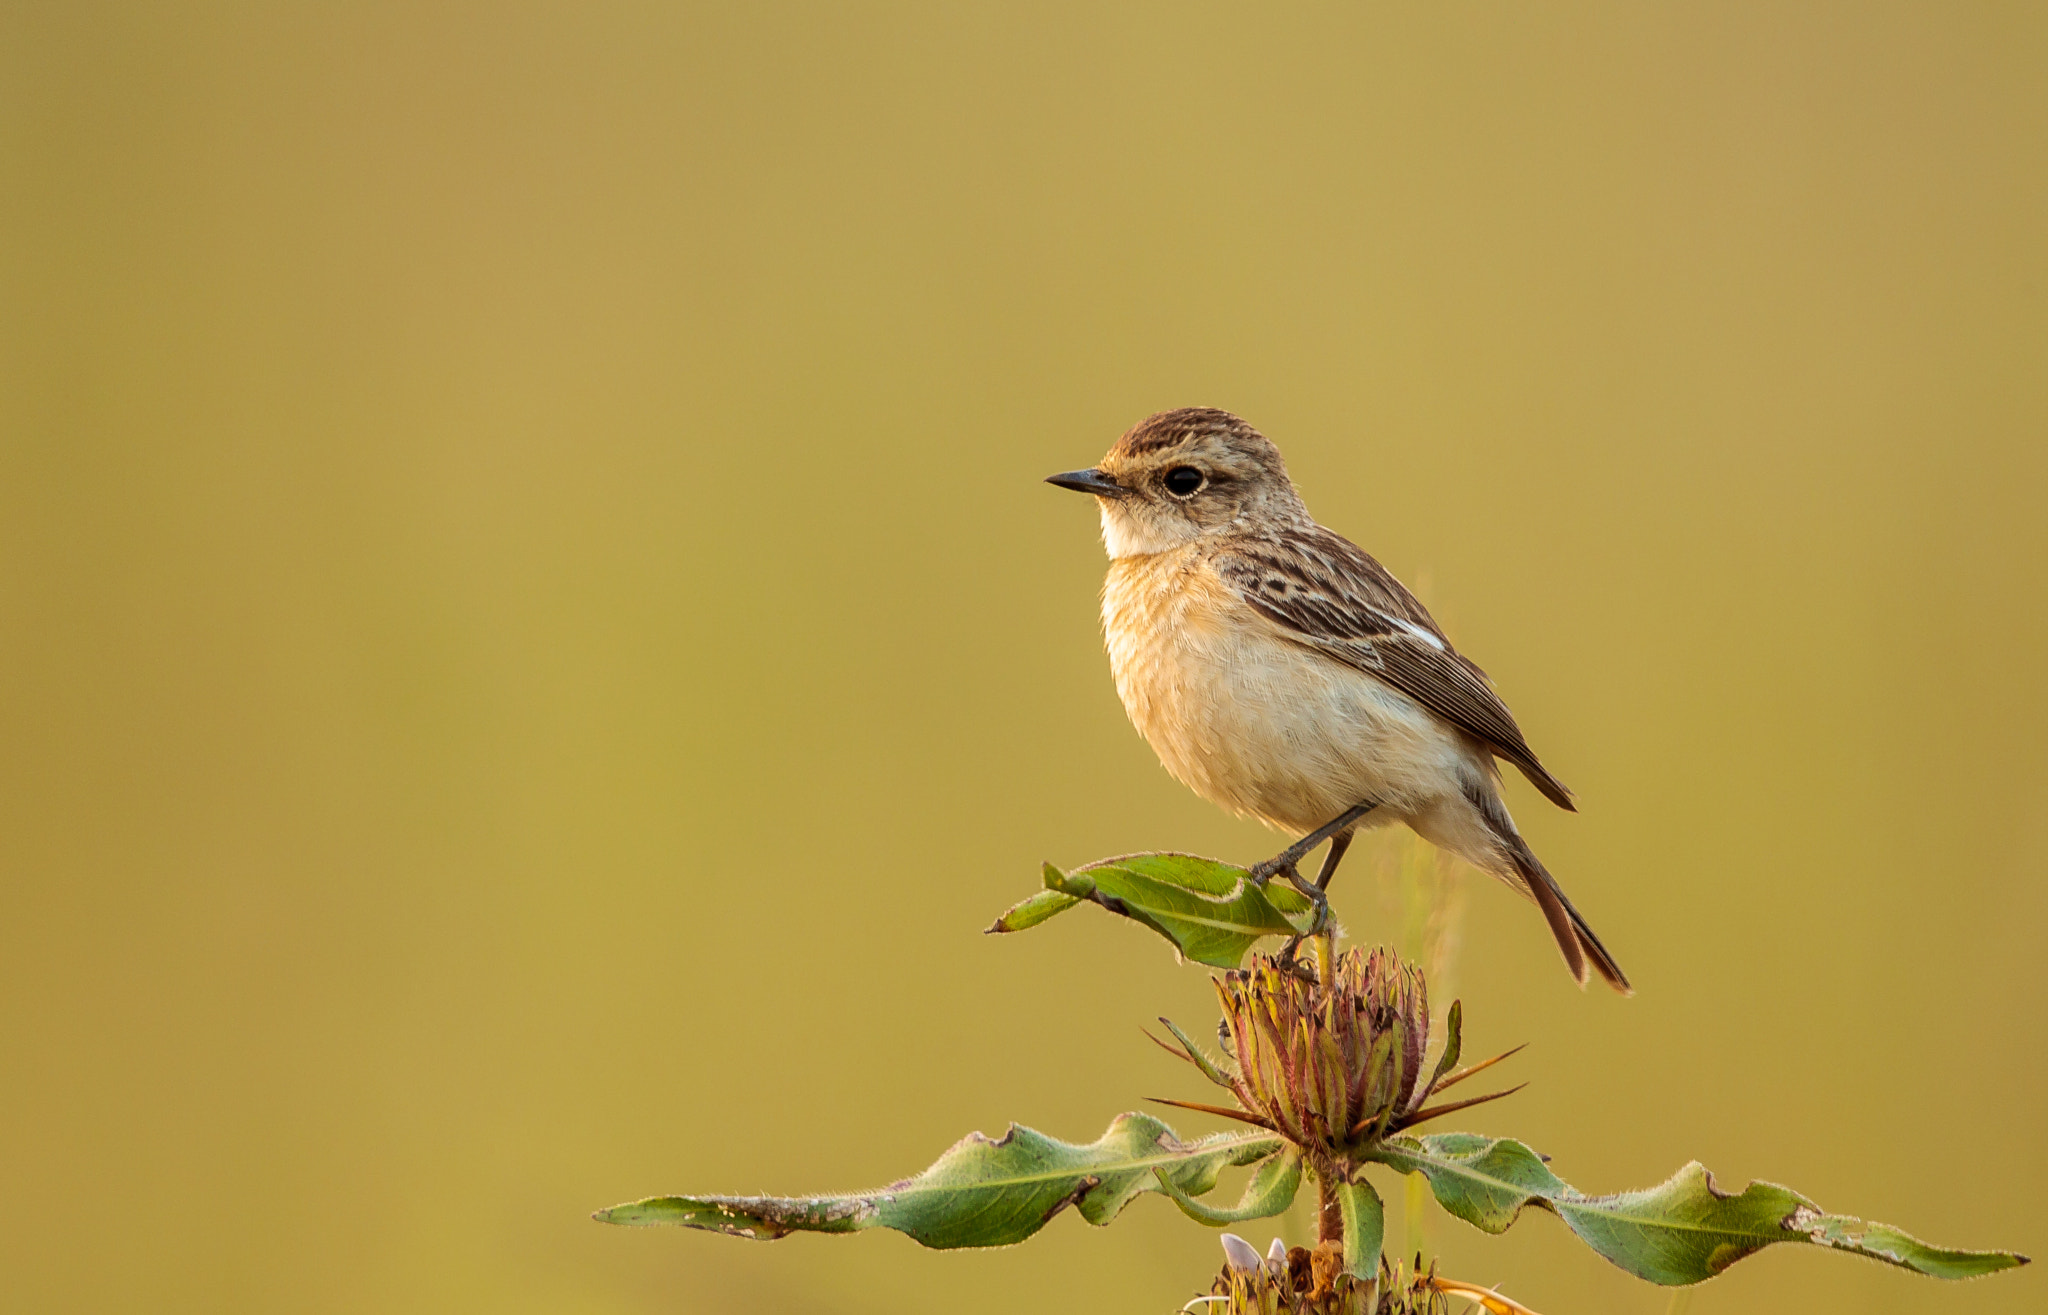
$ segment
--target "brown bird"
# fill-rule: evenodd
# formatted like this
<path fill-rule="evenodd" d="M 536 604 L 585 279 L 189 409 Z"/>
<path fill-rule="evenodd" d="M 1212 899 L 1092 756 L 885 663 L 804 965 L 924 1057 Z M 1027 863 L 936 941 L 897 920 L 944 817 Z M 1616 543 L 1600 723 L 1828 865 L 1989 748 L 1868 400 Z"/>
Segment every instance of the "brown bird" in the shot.
<path fill-rule="evenodd" d="M 1110 565 L 1101 601 L 1106 643 L 1118 692 L 1130 717 L 1171 774 L 1203 798 L 1303 839 L 1252 871 L 1259 881 L 1284 874 L 1319 901 L 1356 829 L 1398 822 L 1535 900 L 1576 980 L 1585 984 L 1590 968 L 1626 994 L 1629 980 L 1519 833 L 1500 797 L 1497 758 L 1512 764 L 1558 807 L 1573 810 L 1570 792 L 1542 765 L 1481 669 L 1457 652 L 1421 603 L 1372 557 L 1310 517 L 1275 446 L 1246 422 L 1220 409 L 1186 408 L 1153 415 L 1124 434 L 1098 467 L 1053 475 L 1048 482 L 1096 496 Z M 1331 845 L 1315 884 L 1303 882 L 1294 865 L 1325 838 Z"/>

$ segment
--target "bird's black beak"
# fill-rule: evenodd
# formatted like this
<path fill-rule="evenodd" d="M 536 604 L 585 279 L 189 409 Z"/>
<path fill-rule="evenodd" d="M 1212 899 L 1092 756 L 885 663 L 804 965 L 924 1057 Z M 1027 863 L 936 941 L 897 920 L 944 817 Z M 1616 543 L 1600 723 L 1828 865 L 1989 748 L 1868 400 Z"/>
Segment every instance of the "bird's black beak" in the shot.
<path fill-rule="evenodd" d="M 1066 489 L 1094 494 L 1098 496 L 1115 499 L 1123 498 L 1129 491 L 1099 469 L 1084 469 L 1057 474 L 1047 477 L 1047 482 Z"/>

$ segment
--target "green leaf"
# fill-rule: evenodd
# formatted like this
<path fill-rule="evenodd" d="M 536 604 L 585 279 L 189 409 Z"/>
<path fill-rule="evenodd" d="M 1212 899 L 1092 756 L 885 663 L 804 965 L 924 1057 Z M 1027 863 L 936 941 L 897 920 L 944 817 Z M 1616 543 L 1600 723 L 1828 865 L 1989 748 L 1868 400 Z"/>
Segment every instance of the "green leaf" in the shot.
<path fill-rule="evenodd" d="M 1333 1189 L 1339 1202 L 1343 1234 L 1343 1254 L 1347 1271 L 1357 1277 L 1370 1280 L 1378 1278 L 1384 1238 L 1384 1206 L 1376 1191 L 1362 1177 L 1352 1183 L 1335 1183 Z"/>
<path fill-rule="evenodd" d="M 1151 928 L 1170 941 L 1185 958 L 1213 967 L 1237 968 L 1248 950 L 1263 937 L 1303 935 L 1313 930 L 1314 906 L 1289 884 L 1273 881 L 1262 888 L 1251 881 L 1247 870 L 1214 860 L 1184 854 L 1152 853 L 1105 859 L 1064 874 L 1051 864 L 1044 865 L 1046 892 L 1023 901 L 999 919 L 990 931 L 1014 931 L 1036 924 L 1084 899 Z M 1044 898 L 1050 893 L 1066 898 L 1065 904 Z"/>
<path fill-rule="evenodd" d="M 794 1232 L 852 1232 L 881 1227 L 900 1231 L 931 1248 L 994 1247 L 1022 1242 L 1070 1204 L 1091 1224 L 1105 1225 L 1137 1196 L 1166 1184 L 1182 1197 L 1197 1197 L 1212 1190 L 1222 1169 L 1270 1158 L 1283 1147 L 1279 1138 L 1263 1132 L 1222 1133 L 1183 1144 L 1162 1121 L 1140 1112 L 1119 1115 L 1100 1139 L 1087 1145 L 1068 1144 L 1015 1124 L 997 1141 L 976 1133 L 962 1139 L 922 1174 L 870 1193 L 802 1198 L 734 1197 L 657 1197 L 598 1211 L 598 1221 L 628 1225 L 671 1224 L 769 1241 Z"/>
<path fill-rule="evenodd" d="M 1454 1071 L 1461 1055 L 1462 1000 L 1454 1000 L 1448 1012 L 1446 1022 L 1446 1038 L 1444 1048 L 1427 1084 L 1420 1089 L 1425 1093 L 1433 1092 L 1446 1076 Z"/>
<path fill-rule="evenodd" d="M 1302 1158 L 1298 1150 L 1289 1147 L 1263 1161 L 1248 1183 L 1237 1207 L 1214 1207 L 1202 1204 L 1178 1188 L 1164 1170 L 1155 1171 L 1162 1191 L 1191 1218 L 1201 1223 L 1216 1226 L 1275 1216 L 1289 1208 L 1298 1192 L 1302 1178 Z"/>
<path fill-rule="evenodd" d="M 1030 896 L 1013 906 L 1003 914 L 986 930 L 989 935 L 1021 931 L 1037 925 L 1081 902 L 1078 897 L 1047 889 Z"/>
<path fill-rule="evenodd" d="M 1584 1196 L 1558 1178 L 1535 1152 L 1519 1142 L 1462 1134 L 1395 1138 L 1380 1144 L 1371 1157 L 1402 1172 L 1422 1172 L 1444 1209 L 1489 1233 L 1503 1233 L 1527 1204 L 1550 1210 L 1599 1254 L 1636 1276 L 1670 1287 L 1701 1282 L 1768 1245 L 1783 1242 L 1812 1243 L 1882 1261 L 1945 1280 L 1974 1277 L 2028 1263 L 2025 1257 L 2010 1253 L 1959 1251 L 1932 1247 L 1888 1226 L 1829 1214 L 1789 1188 L 1757 1180 L 1737 1195 L 1721 1192 L 1704 1166 L 1691 1162 L 1658 1187 L 1606 1196 Z"/>
<path fill-rule="evenodd" d="M 1441 1205 L 1453 1215 L 1489 1233 L 1502 1233 L 1511 1225 L 1525 1204 L 1540 1204 L 1572 1189 L 1551 1173 L 1541 1158 L 1523 1144 L 1509 1139 L 1494 1140 L 1468 1134 L 1454 1133 L 1420 1137 L 1397 1136 L 1381 1142 L 1372 1157 L 1402 1172 L 1423 1172 Z"/>

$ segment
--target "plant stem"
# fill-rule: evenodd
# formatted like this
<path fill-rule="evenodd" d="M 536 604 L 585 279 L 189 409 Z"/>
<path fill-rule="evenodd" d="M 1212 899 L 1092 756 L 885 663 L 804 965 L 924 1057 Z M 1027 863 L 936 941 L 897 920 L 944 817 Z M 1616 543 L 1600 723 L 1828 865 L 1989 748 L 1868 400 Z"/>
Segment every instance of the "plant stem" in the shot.
<path fill-rule="evenodd" d="M 1318 1196 L 1318 1243 L 1332 1243 L 1341 1245 L 1343 1238 L 1343 1222 L 1341 1208 L 1337 1194 L 1330 1182 L 1318 1174 L 1316 1181 Z"/>
<path fill-rule="evenodd" d="M 1404 1248 L 1409 1255 L 1418 1255 L 1427 1249 L 1425 1230 L 1425 1200 L 1428 1189 L 1425 1177 L 1418 1172 L 1408 1174 L 1404 1185 L 1405 1213 Z"/>

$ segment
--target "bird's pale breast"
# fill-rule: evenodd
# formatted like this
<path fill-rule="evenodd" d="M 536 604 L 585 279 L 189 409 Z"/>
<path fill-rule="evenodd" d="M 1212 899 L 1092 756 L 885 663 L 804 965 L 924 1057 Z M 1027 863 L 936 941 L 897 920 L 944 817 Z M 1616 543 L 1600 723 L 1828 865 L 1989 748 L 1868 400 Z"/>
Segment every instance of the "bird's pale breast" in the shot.
<path fill-rule="evenodd" d="M 1175 778 L 1211 802 L 1293 832 L 1307 832 L 1366 798 L 1388 805 L 1377 821 L 1424 810 L 1452 790 L 1473 751 L 1459 736 L 1399 691 L 1286 638 L 1238 597 L 1194 550 L 1114 559 L 1102 595 L 1105 637 L 1117 689 L 1131 719 Z"/>

